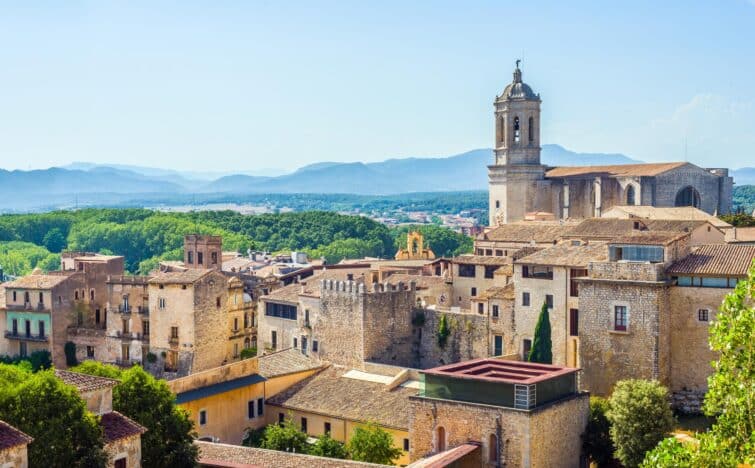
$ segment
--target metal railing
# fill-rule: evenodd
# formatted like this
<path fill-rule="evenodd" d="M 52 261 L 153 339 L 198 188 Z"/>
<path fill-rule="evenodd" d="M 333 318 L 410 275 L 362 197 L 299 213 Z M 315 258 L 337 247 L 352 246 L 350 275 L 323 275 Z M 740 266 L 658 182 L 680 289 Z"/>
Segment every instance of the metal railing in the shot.
<path fill-rule="evenodd" d="M 15 333 L 12 331 L 6 331 L 4 336 L 8 339 L 13 339 L 26 341 L 43 342 L 47 342 L 49 338 L 47 335 L 32 334 L 20 333 Z"/>

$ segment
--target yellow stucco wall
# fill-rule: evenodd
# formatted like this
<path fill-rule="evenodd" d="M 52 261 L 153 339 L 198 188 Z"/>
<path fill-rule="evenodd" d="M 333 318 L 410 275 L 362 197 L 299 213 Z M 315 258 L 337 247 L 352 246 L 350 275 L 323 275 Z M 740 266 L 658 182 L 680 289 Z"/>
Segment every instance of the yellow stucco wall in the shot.
<path fill-rule="evenodd" d="M 212 437 L 219 438 L 220 443 L 241 444 L 246 428 L 259 428 L 265 425 L 265 415 L 258 417 L 257 412 L 256 400 L 264 397 L 265 382 L 261 382 L 227 392 L 188 402 L 178 405 L 188 411 L 195 424 L 195 429 L 200 437 Z M 247 410 L 247 405 L 250 400 L 255 400 L 255 418 L 249 420 Z M 204 409 L 207 413 L 207 421 L 205 425 L 199 425 L 199 411 Z M 268 408 L 264 407 L 264 413 L 268 413 Z"/>
<path fill-rule="evenodd" d="M 269 405 L 266 419 L 268 424 L 276 424 L 279 420 L 279 414 L 283 414 L 286 419 L 292 419 L 294 423 L 297 427 L 301 427 L 302 418 L 307 418 L 307 435 L 314 437 L 319 437 L 325 434 L 325 423 L 329 422 L 331 426 L 331 437 L 336 440 L 345 443 L 351 438 L 356 428 L 364 424 L 359 422 L 307 412 L 287 409 L 274 405 Z M 409 439 L 409 434 L 408 429 L 404 430 L 382 426 L 379 426 L 384 430 L 390 433 L 393 437 L 393 445 L 402 450 L 402 454 L 400 458 L 393 463 L 399 465 L 407 465 L 410 461 L 408 452 L 403 451 L 404 443 L 404 439 Z"/>
<path fill-rule="evenodd" d="M 269 398 L 287 389 L 293 385 L 319 371 L 319 369 L 310 370 L 301 372 L 282 375 L 268 378 L 266 385 L 266 398 Z"/>

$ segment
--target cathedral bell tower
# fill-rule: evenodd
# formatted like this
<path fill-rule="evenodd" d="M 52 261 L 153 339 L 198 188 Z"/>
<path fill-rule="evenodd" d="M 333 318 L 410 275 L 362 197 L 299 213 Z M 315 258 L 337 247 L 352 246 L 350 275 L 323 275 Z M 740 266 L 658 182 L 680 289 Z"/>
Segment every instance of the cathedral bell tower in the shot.
<path fill-rule="evenodd" d="M 550 211 L 550 207 L 544 201 L 549 199 L 550 191 L 544 178 L 545 168 L 540 161 L 540 109 L 541 99 L 522 79 L 522 72 L 517 59 L 512 81 L 494 101 L 495 133 L 495 160 L 493 165 L 489 166 L 489 220 L 490 226 L 521 220 L 527 212 L 542 210 Z"/>

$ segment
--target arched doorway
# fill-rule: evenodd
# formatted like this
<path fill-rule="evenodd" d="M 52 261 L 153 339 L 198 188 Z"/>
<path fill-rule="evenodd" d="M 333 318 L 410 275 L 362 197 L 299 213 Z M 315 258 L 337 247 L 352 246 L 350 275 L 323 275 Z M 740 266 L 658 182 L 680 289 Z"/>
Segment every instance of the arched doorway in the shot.
<path fill-rule="evenodd" d="M 631 206 L 636 205 L 636 194 L 635 187 L 632 185 L 628 185 L 626 191 L 626 205 Z"/>
<path fill-rule="evenodd" d="M 700 194 L 695 188 L 691 186 L 687 186 L 682 189 L 677 193 L 675 202 L 675 206 L 680 207 L 691 206 L 699 209 L 700 203 Z"/>

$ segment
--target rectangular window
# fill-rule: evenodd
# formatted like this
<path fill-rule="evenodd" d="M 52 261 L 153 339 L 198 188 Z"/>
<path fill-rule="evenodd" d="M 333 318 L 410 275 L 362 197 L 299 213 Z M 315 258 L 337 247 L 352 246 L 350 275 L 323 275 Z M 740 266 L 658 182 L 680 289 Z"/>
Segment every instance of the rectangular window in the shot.
<path fill-rule="evenodd" d="M 297 339 L 295 336 L 293 339 L 293 348 L 298 348 L 298 344 Z"/>
<path fill-rule="evenodd" d="M 312 345 L 312 351 L 314 352 L 318 352 L 318 346 L 319 344 L 317 340 L 313 340 Z"/>
<path fill-rule="evenodd" d="M 199 424 L 202 425 L 206 425 L 207 421 L 207 414 L 206 410 L 200 410 L 199 415 Z"/>
<path fill-rule="evenodd" d="M 306 354 L 307 352 L 307 345 L 308 347 L 307 338 L 304 336 L 302 336 L 301 339 L 301 348 L 302 354 Z"/>
<path fill-rule="evenodd" d="M 238 323 L 238 318 L 234 318 L 234 320 L 233 331 L 237 331 L 239 330 Z"/>
<path fill-rule="evenodd" d="M 728 284 L 727 278 L 723 277 L 703 277 L 701 283 L 703 287 L 727 288 Z"/>
<path fill-rule="evenodd" d="M 262 398 L 258 398 L 257 401 L 257 414 L 258 416 L 262 416 L 264 413 L 264 399 Z"/>
<path fill-rule="evenodd" d="M 626 331 L 628 323 L 627 324 L 628 319 L 627 308 L 626 306 L 614 306 L 614 330 L 619 331 Z"/>
<path fill-rule="evenodd" d="M 570 297 L 578 297 L 578 283 L 575 278 L 586 277 L 588 273 L 586 269 L 570 269 Z"/>
<path fill-rule="evenodd" d="M 221 297 L 219 296 L 217 297 L 216 298 L 216 307 L 219 308 L 221 307 Z"/>
<path fill-rule="evenodd" d="M 470 295 L 473 297 L 477 296 L 477 289 L 476 287 L 472 287 L 470 291 Z"/>
<path fill-rule="evenodd" d="M 301 431 L 305 433 L 307 433 L 307 418 L 303 417 L 301 419 Z"/>
<path fill-rule="evenodd" d="M 40 320 L 39 322 L 38 320 L 38 334 L 40 338 L 44 338 L 45 336 L 45 322 Z"/>
<path fill-rule="evenodd" d="M 484 304 L 482 303 L 478 303 L 478 312 L 479 314 L 483 314 L 484 312 Z"/>
<path fill-rule="evenodd" d="M 189 264 L 193 264 L 193 252 L 191 251 L 190 250 L 187 254 L 187 263 Z"/>
<path fill-rule="evenodd" d="M 709 309 L 698 309 L 698 321 L 703 322 L 708 322 L 709 320 Z"/>
<path fill-rule="evenodd" d="M 122 322 L 122 331 L 124 335 L 129 333 L 129 320 L 127 319 L 123 319 Z"/>
<path fill-rule="evenodd" d="M 410 445 L 409 440 L 408 438 L 404 438 L 403 441 L 403 449 L 406 453 L 407 452 L 410 450 Z"/>
<path fill-rule="evenodd" d="M 485 256 L 492 256 L 492 249 L 486 249 L 485 252 Z"/>
<path fill-rule="evenodd" d="M 247 405 L 248 419 L 253 419 L 255 416 L 255 402 L 254 400 L 250 400 Z"/>
<path fill-rule="evenodd" d="M 178 327 L 174 327 L 171 327 L 171 336 L 170 334 L 171 339 L 176 340 L 177 340 L 179 336 Z"/>
<path fill-rule="evenodd" d="M 86 348 L 86 352 L 87 358 L 92 359 L 95 357 L 95 353 L 94 348 L 93 346 L 87 346 Z"/>
<path fill-rule="evenodd" d="M 284 413 L 279 413 L 278 416 L 278 422 L 281 426 L 284 422 L 284 418 L 285 419 Z"/>
<path fill-rule="evenodd" d="M 523 340 L 523 344 L 522 353 L 523 351 L 522 359 L 526 361 L 527 360 L 530 353 L 532 344 L 532 340 L 530 339 L 525 339 Z"/>
<path fill-rule="evenodd" d="M 504 256 L 503 250 L 495 250 L 495 256 Z"/>
<path fill-rule="evenodd" d="M 494 356 L 501 356 L 503 353 L 503 336 L 501 335 L 495 335 L 494 338 Z"/>
<path fill-rule="evenodd" d="M 211 252 L 211 263 L 214 265 L 218 263 L 218 259 L 217 252 Z"/>
<path fill-rule="evenodd" d="M 499 317 L 499 306 L 497 305 L 492 305 L 492 317 L 496 318 Z"/>
<path fill-rule="evenodd" d="M 474 278 L 476 275 L 476 267 L 475 265 L 465 264 L 460 264 L 458 265 L 459 271 L 459 276 L 462 277 L 467 277 Z"/>
<path fill-rule="evenodd" d="M 120 458 L 114 461 L 114 468 L 127 468 L 127 458 L 123 457 L 125 458 Z"/>
<path fill-rule="evenodd" d="M 165 298 L 158 298 L 158 305 L 159 309 L 165 309 L 166 307 L 166 302 Z"/>
<path fill-rule="evenodd" d="M 540 279 L 553 280 L 553 268 L 549 266 L 531 265 L 523 265 L 522 268 L 522 278 Z"/>
<path fill-rule="evenodd" d="M 500 267 L 496 266 L 485 266 L 485 270 L 484 277 L 488 279 L 493 279 L 495 271 Z"/>
<path fill-rule="evenodd" d="M 484 252 L 484 249 L 479 248 L 477 249 L 476 250 L 476 254 L 480 256 L 482 256 Z"/>
<path fill-rule="evenodd" d="M 144 337 L 149 337 L 150 331 L 149 325 L 149 321 L 142 321 L 142 333 Z"/>
<path fill-rule="evenodd" d="M 277 349 L 277 332 L 275 331 L 271 331 L 271 346 L 273 350 Z"/>
<path fill-rule="evenodd" d="M 331 423 L 329 422 L 325 422 L 324 425 L 324 432 L 325 434 L 329 434 L 331 431 Z"/>
<path fill-rule="evenodd" d="M 664 261 L 664 252 L 663 247 L 659 246 L 635 245 L 622 245 L 620 246 L 609 246 L 609 259 L 612 261 L 629 261 L 659 263 Z"/>
<path fill-rule="evenodd" d="M 197 264 L 203 264 L 203 254 L 202 252 L 198 252 L 197 255 Z"/>
<path fill-rule="evenodd" d="M 271 302 L 265 302 L 265 314 L 266 316 L 282 318 L 290 320 L 297 320 L 297 307 L 292 305 L 283 304 Z"/>
<path fill-rule="evenodd" d="M 547 294 L 545 296 L 545 301 L 547 308 L 552 309 L 553 307 L 553 295 Z"/>
<path fill-rule="evenodd" d="M 522 295 L 522 306 L 530 306 L 530 293 L 528 292 L 523 292 Z"/>
<path fill-rule="evenodd" d="M 579 314 L 578 309 L 570 309 L 569 314 L 569 332 L 570 336 L 578 336 L 578 318 Z"/>

